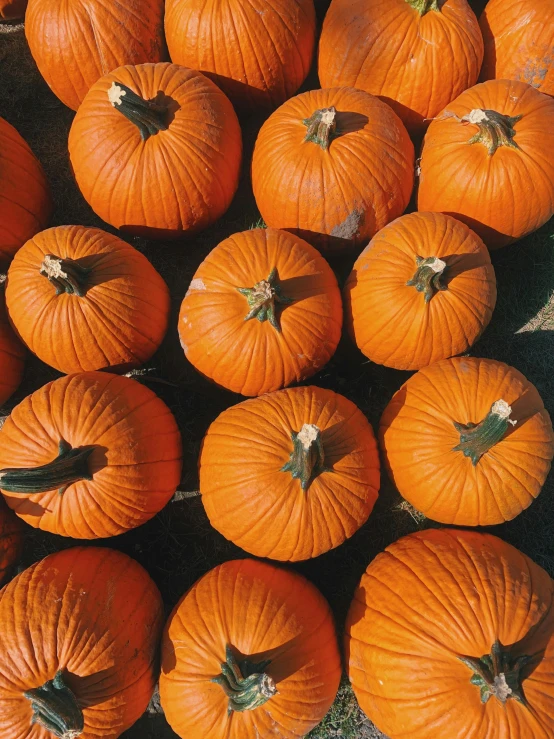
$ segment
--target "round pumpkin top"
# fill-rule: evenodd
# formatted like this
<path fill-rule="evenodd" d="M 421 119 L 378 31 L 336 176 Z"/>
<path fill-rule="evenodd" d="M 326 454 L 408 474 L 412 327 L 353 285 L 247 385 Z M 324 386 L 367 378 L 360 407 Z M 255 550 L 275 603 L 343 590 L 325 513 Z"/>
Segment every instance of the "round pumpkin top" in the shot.
<path fill-rule="evenodd" d="M 0 286 L 0 406 L 14 393 L 21 381 L 23 373 L 25 356 L 25 349 L 14 333 L 10 325 L 6 311 L 4 287 Z"/>
<path fill-rule="evenodd" d="M 340 293 L 335 276 L 325 259 L 305 241 L 286 232 L 269 229 L 254 229 L 233 235 L 219 244 L 202 263 L 195 274 L 182 304 L 179 319 L 179 331 L 181 343 L 188 359 L 201 373 L 232 391 L 252 396 L 275 390 L 308 377 L 324 366 L 333 354 L 339 342 L 342 324 L 342 306 Z"/>
<path fill-rule="evenodd" d="M 552 677 L 554 670 L 554 583 L 547 573 L 521 552 L 492 535 L 446 529 L 417 532 L 392 544 L 369 565 L 355 594 L 346 623 L 346 654 L 349 676 L 361 707 L 374 723 L 391 738 L 430 739 L 450 739 L 460 737 L 519 739 L 551 739 L 553 714 Z"/>
<path fill-rule="evenodd" d="M 398 491 L 420 511 L 433 520 L 456 525 L 495 525 L 512 519 L 531 504 L 540 491 L 548 473 L 554 452 L 554 437 L 550 418 L 535 387 L 518 370 L 493 360 L 469 357 L 442 360 L 421 370 L 409 379 L 392 398 L 381 419 L 380 437 L 386 463 Z"/>
<path fill-rule="evenodd" d="M 239 546 L 257 556 L 283 560 L 301 560 L 316 556 L 339 545 L 353 534 L 367 519 L 377 498 L 379 486 L 379 457 L 372 429 L 365 417 L 351 401 L 331 391 L 313 387 L 302 387 L 283 390 L 243 402 L 224 411 L 211 425 L 204 439 L 199 463 L 202 500 L 212 525 Z"/>
<path fill-rule="evenodd" d="M 160 698 L 166 717 L 175 732 L 184 739 L 200 736 L 210 739 L 254 739 L 274 735 L 287 739 L 304 736 L 322 719 L 335 698 L 341 676 L 341 666 L 332 615 L 327 603 L 319 591 L 300 575 L 256 560 L 234 560 L 214 568 L 196 582 L 175 608 L 168 621 L 162 641 L 162 673 L 160 679 Z"/>

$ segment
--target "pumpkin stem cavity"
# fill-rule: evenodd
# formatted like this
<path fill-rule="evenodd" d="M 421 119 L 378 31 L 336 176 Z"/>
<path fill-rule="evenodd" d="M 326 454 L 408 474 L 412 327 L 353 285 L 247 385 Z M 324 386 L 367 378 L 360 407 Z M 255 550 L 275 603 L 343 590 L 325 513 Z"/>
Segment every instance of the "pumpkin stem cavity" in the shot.
<path fill-rule="evenodd" d="M 454 422 L 454 426 L 460 434 L 460 442 L 452 451 L 462 451 L 465 456 L 470 458 L 475 467 L 481 457 L 503 438 L 510 426 L 515 426 L 517 421 L 510 418 L 512 407 L 505 401 L 501 399 L 493 404 L 487 416 L 479 424 L 462 424 Z"/>
<path fill-rule="evenodd" d="M 493 155 L 499 147 L 503 146 L 518 149 L 519 147 L 514 138 L 517 133 L 513 126 L 521 119 L 521 115 L 510 117 L 499 113 L 493 110 L 481 109 L 473 109 L 470 113 L 460 119 L 462 122 L 477 125 L 479 130 L 467 143 L 471 145 L 476 143 L 480 143 L 487 147 L 489 155 Z"/>
<path fill-rule="evenodd" d="M 424 297 L 425 303 L 428 303 L 437 291 L 443 291 L 447 290 L 447 286 L 441 281 L 447 267 L 446 263 L 441 259 L 434 257 L 423 258 L 416 255 L 416 262 L 417 268 L 415 274 L 405 285 L 415 287 L 418 292 L 424 293 Z"/>
<path fill-rule="evenodd" d="M 46 277 L 56 289 L 56 296 L 63 293 L 72 294 L 82 298 L 85 294 L 87 280 L 91 272 L 91 268 L 82 267 L 77 261 L 69 258 L 64 259 L 58 256 L 50 254 L 45 256 L 40 269 L 40 274 Z"/>
<path fill-rule="evenodd" d="M 254 285 L 252 288 L 237 288 L 238 292 L 246 297 L 250 310 L 245 317 L 245 322 L 254 318 L 261 322 L 268 321 L 278 333 L 281 331 L 276 314 L 276 305 L 284 305 L 291 304 L 293 300 L 283 295 L 280 287 L 278 283 L 277 270 L 274 266 L 266 280 L 262 280 Z"/>
<path fill-rule="evenodd" d="M 470 682 L 480 688 L 481 703 L 486 704 L 491 697 L 494 697 L 504 706 L 508 700 L 513 699 L 526 706 L 526 700 L 523 692 L 521 672 L 526 665 L 531 661 L 532 657 L 525 655 L 517 657 L 512 656 L 506 648 L 498 640 L 492 645 L 491 653 L 479 658 L 462 656 L 458 658 L 474 672 Z"/>
<path fill-rule="evenodd" d="M 318 145 L 324 150 L 328 149 L 331 141 L 336 134 L 336 117 L 337 109 L 333 106 L 329 108 L 320 109 L 314 112 L 311 117 L 303 120 L 303 124 L 308 128 L 304 141 L 314 143 Z"/>
<path fill-rule="evenodd" d="M 427 12 L 431 11 L 440 12 L 440 7 L 439 0 L 406 0 L 414 9 L 418 11 L 421 16 L 425 15 Z"/>
<path fill-rule="evenodd" d="M 138 127 L 142 140 L 146 141 L 149 137 L 168 129 L 168 106 L 157 103 L 155 99 L 145 100 L 135 93 L 129 87 L 114 81 L 108 91 L 108 99 L 112 106 L 118 110 L 130 121 Z"/>
<path fill-rule="evenodd" d="M 293 450 L 290 455 L 289 461 L 281 468 L 281 472 L 290 472 L 294 479 L 300 479 L 302 490 L 306 491 L 314 478 L 325 471 L 329 471 L 325 466 L 324 452 L 320 429 L 314 424 L 304 424 L 298 433 L 292 431 Z"/>
<path fill-rule="evenodd" d="M 219 684 L 223 689 L 229 699 L 228 710 L 229 715 L 234 711 L 239 712 L 256 709 L 264 704 L 278 692 L 273 679 L 264 671 L 272 661 L 268 660 L 256 663 L 246 659 L 238 662 L 233 654 L 231 647 L 226 645 L 226 661 L 221 664 L 221 674 L 212 678 L 212 682 Z"/>
<path fill-rule="evenodd" d="M 24 696 L 30 701 L 33 712 L 32 723 L 40 725 L 60 739 L 74 739 L 82 734 L 84 730 L 84 715 L 78 704 L 75 694 L 65 685 L 61 671 L 58 671 L 53 680 L 48 681 L 41 686 L 25 692 Z"/>

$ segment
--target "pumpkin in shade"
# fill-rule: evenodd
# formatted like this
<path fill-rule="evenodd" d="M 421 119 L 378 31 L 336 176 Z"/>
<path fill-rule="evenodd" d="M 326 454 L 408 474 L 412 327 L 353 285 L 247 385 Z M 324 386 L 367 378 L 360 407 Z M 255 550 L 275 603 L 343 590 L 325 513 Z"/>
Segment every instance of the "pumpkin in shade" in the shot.
<path fill-rule="evenodd" d="M 7 21 L 22 20 L 24 17 L 27 4 L 27 0 L 0 0 L 0 22 Z"/>
<path fill-rule="evenodd" d="M 87 372 L 63 377 L 46 385 L 29 396 L 13 410 L 0 431 L 0 488 L 11 508 L 30 525 L 60 535 L 86 539 L 114 536 L 142 524 L 154 516 L 172 497 L 180 481 L 181 465 L 181 439 L 175 420 L 167 406 L 149 389 L 132 379 L 103 372 Z"/>
<path fill-rule="evenodd" d="M 202 444 L 199 466 L 202 501 L 211 524 L 228 539 L 255 556 L 294 561 L 315 557 L 341 544 L 365 523 L 377 498 L 380 480 L 378 451 L 371 426 L 360 410 L 348 399 L 329 390 L 312 387 L 300 387 L 280 391 L 245 401 L 224 411 L 210 426 Z"/>
<path fill-rule="evenodd" d="M 463 221 L 481 236 L 488 248 L 498 248 L 514 242 L 542 226 L 554 213 L 554 100 L 523 82 L 504 80 L 493 80 L 478 85 L 464 92 L 432 122 L 425 137 L 421 158 L 417 210 L 445 212 Z"/>
<path fill-rule="evenodd" d="M 179 333 L 182 346 L 188 359 L 198 371 L 218 384 L 235 392 L 250 396 L 259 395 L 307 378 L 323 367 L 334 353 L 340 339 L 342 323 L 342 308 L 340 292 L 334 274 L 325 259 L 305 241 L 286 232 L 270 229 L 254 229 L 231 236 L 222 242 L 208 255 L 195 274 L 182 304 L 179 319 Z"/>
<path fill-rule="evenodd" d="M 167 63 L 121 67 L 94 84 L 86 96 L 73 121 L 69 136 L 70 160 L 78 186 L 93 209 L 104 221 L 127 232 L 151 238 L 178 238 L 206 227 L 219 218 L 227 209 L 237 189 L 242 150 L 241 130 L 231 103 L 216 85 L 199 72 Z"/>
<path fill-rule="evenodd" d="M 392 398 L 381 419 L 380 439 L 386 465 L 399 492 L 416 508 L 428 517 L 439 522 L 464 526 L 493 525 L 511 520 L 530 505 L 539 493 L 549 471 L 554 453 L 554 436 L 550 418 L 535 387 L 517 370 L 498 361 L 469 357 L 443 360 L 421 370 L 409 379 Z"/>
<path fill-rule="evenodd" d="M 27 242 L 17 254 L 8 272 L 6 296 L 10 317 L 19 335 L 30 349 L 44 362 L 66 373 L 109 368 L 129 369 L 140 365 L 149 359 L 159 346 L 167 329 L 170 305 L 169 290 L 160 275 L 140 252 L 118 238 L 99 229 L 76 226 L 63 226 L 46 230 Z"/>
<path fill-rule="evenodd" d="M 341 252 L 363 244 L 390 221 L 402 214 L 410 200 L 414 176 L 414 147 L 403 124 L 390 107 L 372 95 L 351 87 L 309 91 L 291 99 L 274 112 L 262 127 L 255 145 L 252 164 L 252 181 L 255 198 L 262 217 L 269 227 L 289 230 L 296 233 L 323 251 Z"/>
<path fill-rule="evenodd" d="M 4 404 L 17 389 L 22 379 L 24 367 L 25 353 L 25 349 L 15 335 L 8 319 L 6 311 L 4 290 L 0 288 L 0 406 Z"/>
<path fill-rule="evenodd" d="M 205 73 L 227 94 L 235 106 L 256 112 L 275 108 L 296 92 L 308 74 L 311 64 L 315 41 L 315 13 L 313 0 L 274 0 L 270 3 L 265 0 L 226 0 L 222 2 L 212 0 L 207 4 L 201 0 L 166 0 L 165 29 L 169 52 L 173 62 Z"/>
<path fill-rule="evenodd" d="M 23 527 L 21 522 L 2 499 L 0 502 L 0 585 L 3 584 L 19 558 L 23 549 Z"/>
<path fill-rule="evenodd" d="M 333 0 L 324 21 L 320 42 L 318 68 L 322 87 L 345 86 L 356 87 L 378 96 L 392 107 L 413 135 L 422 134 L 430 121 L 451 101 L 477 81 L 483 57 L 483 40 L 475 14 L 465 0 Z"/>
<path fill-rule="evenodd" d="M 176 606 L 167 623 L 162 640 L 162 673 L 160 679 L 161 706 L 172 729 L 183 739 L 253 739 L 274 736 L 283 739 L 296 739 L 305 735 L 321 721 L 335 698 L 341 675 L 341 666 L 333 619 L 329 606 L 319 591 L 301 575 L 256 560 L 234 560 L 214 568 L 196 582 Z"/>
<path fill-rule="evenodd" d="M 554 583 L 545 571 L 517 549 L 490 534 L 444 529 L 415 532 L 392 544 L 369 564 L 354 596 L 346 622 L 346 655 L 349 677 L 361 708 L 380 730 L 392 739 L 449 739 L 466 737 L 474 739 L 551 739 L 554 716 Z"/>
<path fill-rule="evenodd" d="M 95 547 L 76 547 L 50 555 L 21 573 L 3 589 L 0 608 L 0 729 L 3 739 L 78 739 L 116 739 L 143 714 L 153 693 L 158 674 L 158 646 L 163 624 L 163 604 L 157 587 L 144 569 L 127 555 L 111 549 Z"/>
<path fill-rule="evenodd" d="M 345 286 L 345 304 L 350 333 L 360 350 L 373 362 L 402 370 L 418 369 L 441 359 L 464 352 L 475 342 L 489 322 L 496 302 L 496 280 L 488 251 L 480 238 L 461 222 L 440 213 L 412 213 L 399 218 L 378 233 L 358 258 Z"/>

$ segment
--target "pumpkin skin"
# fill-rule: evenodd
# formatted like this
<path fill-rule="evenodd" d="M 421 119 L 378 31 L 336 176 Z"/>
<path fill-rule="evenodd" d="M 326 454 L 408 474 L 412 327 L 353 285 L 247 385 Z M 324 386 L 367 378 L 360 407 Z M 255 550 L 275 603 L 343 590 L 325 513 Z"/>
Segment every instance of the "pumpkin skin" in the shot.
<path fill-rule="evenodd" d="M 0 502 L 0 584 L 3 584 L 9 574 L 21 555 L 23 548 L 23 526 L 20 520 L 9 508 L 3 499 Z"/>
<path fill-rule="evenodd" d="M 188 359 L 198 371 L 218 384 L 235 392 L 250 396 L 260 395 L 307 378 L 323 367 L 334 353 L 340 339 L 342 323 L 342 308 L 340 292 L 335 276 L 325 259 L 305 241 L 286 232 L 270 229 L 255 229 L 233 235 L 219 244 L 207 257 L 196 272 L 181 306 L 179 318 L 179 332 L 181 344 Z M 245 320 L 254 310 L 248 296 L 238 291 L 265 284 L 271 296 L 251 320 Z M 264 307 L 274 305 L 275 324 L 271 321 Z M 267 280 L 275 268 L 277 277 L 270 286 Z"/>
<path fill-rule="evenodd" d="M 554 696 L 552 686 L 554 666 L 554 583 L 544 570 L 515 548 L 490 534 L 444 529 L 421 531 L 399 539 L 373 560 L 367 569 L 354 596 L 346 624 L 346 656 L 350 680 L 363 712 L 391 739 L 409 736 L 414 739 L 469 737 L 473 739 L 551 739 L 554 716 Z M 461 658 L 480 661 L 498 640 L 512 665 L 524 654 L 532 658 L 519 672 L 513 687 L 521 688 L 528 706 L 509 696 L 505 704 L 488 691 L 488 701 L 481 701 L 479 686 L 470 682 L 476 670 Z M 498 676 L 498 682 L 506 688 L 506 677 Z"/>
<path fill-rule="evenodd" d="M 154 690 L 157 677 L 157 651 L 163 625 L 163 604 L 157 587 L 143 568 L 125 554 L 108 548 L 76 547 L 52 554 L 21 573 L 4 588 L 0 602 L 0 619 L 3 627 L 0 636 L 0 725 L 4 739 L 45 739 L 56 736 L 38 723 L 33 723 L 31 701 L 23 694 L 54 679 L 60 670 L 63 681 L 73 693 L 84 719 L 83 739 L 116 739 L 139 718 L 146 708 Z M 66 737 L 78 735 L 67 732 Z"/>
<path fill-rule="evenodd" d="M 365 92 L 351 88 L 336 88 L 306 92 L 291 99 L 274 112 L 261 128 L 255 146 L 252 164 L 252 184 L 257 205 L 267 226 L 293 231 L 324 252 L 339 253 L 365 244 L 379 230 L 404 211 L 410 199 L 414 174 L 414 148 L 406 130 L 390 107 Z M 319 115 L 335 107 L 329 123 L 319 122 Z"/>
<path fill-rule="evenodd" d="M 530 505 L 538 494 L 547 476 L 554 453 L 554 436 L 550 418 L 535 387 L 517 370 L 498 361 L 469 357 L 443 360 L 421 370 L 407 381 L 393 397 L 383 414 L 380 427 L 380 439 L 386 465 L 399 492 L 414 506 L 428 517 L 439 522 L 464 526 L 493 525 L 511 520 Z M 478 424 L 478 431 L 468 435 L 466 428 L 458 428 L 454 425 Z M 500 400 L 507 405 L 493 408 Z"/>
<path fill-rule="evenodd" d="M 76 226 L 64 226 L 46 230 L 27 242 L 17 254 L 8 273 L 6 296 L 10 317 L 19 335 L 30 349 L 44 362 L 65 373 L 109 368 L 127 370 L 141 365 L 151 357 L 160 345 L 167 330 L 170 306 L 169 290 L 161 277 L 147 259 L 138 251 L 118 238 L 99 229 Z M 59 278 L 60 270 L 67 277 Z"/>
<path fill-rule="evenodd" d="M 283 390 L 246 401 L 224 411 L 210 426 L 202 444 L 199 466 L 202 501 L 211 524 L 228 539 L 258 557 L 295 561 L 314 557 L 340 545 L 365 523 L 377 498 L 380 480 L 378 451 L 372 429 L 362 412 L 348 399 L 331 391 L 314 387 L 301 387 Z M 313 433 L 305 442 L 305 450 L 300 442 L 304 434 Z"/>
<path fill-rule="evenodd" d="M 201 71 L 216 83 L 238 108 L 254 112 L 274 109 L 295 93 L 305 79 L 310 69 L 315 41 L 315 12 L 313 0 L 277 0 L 269 4 L 264 0 L 212 0 L 207 3 L 196 0 L 167 0 L 165 18 L 166 38 L 171 59 L 175 63 Z"/>
<path fill-rule="evenodd" d="M 160 679 L 160 699 L 167 719 L 174 731 L 184 739 L 254 739 L 273 735 L 288 739 L 304 736 L 321 721 L 335 698 L 341 675 L 341 667 L 332 614 L 327 603 L 319 591 L 300 575 L 256 560 L 234 560 L 216 567 L 201 578 L 180 601 L 169 618 L 162 640 L 162 673 Z M 228 714 L 229 700 L 222 686 L 211 679 L 221 674 L 228 644 L 236 660 L 247 657 L 254 662 L 271 661 L 264 669 L 270 693 L 278 690 L 262 706 Z"/>
<path fill-rule="evenodd" d="M 4 404 L 18 388 L 22 379 L 24 367 L 25 353 L 24 348 L 15 335 L 9 322 L 6 310 L 4 290 L 0 288 L 0 406 Z"/>
<path fill-rule="evenodd" d="M 44 386 L 16 406 L 0 431 L 0 488 L 9 505 L 24 521 L 37 528 L 64 536 L 86 539 L 114 536 L 143 524 L 163 508 L 175 492 L 181 475 L 181 439 L 175 420 L 167 406 L 150 390 L 132 379 L 103 372 L 87 372 L 63 377 Z M 6 469 L 21 468 L 32 469 L 58 460 L 62 439 L 74 450 L 82 450 L 73 475 L 73 483 L 57 475 L 45 492 L 24 492 L 31 486 L 14 473 L 6 474 Z M 21 492 L 11 492 L 8 487 L 17 478 Z"/>
<path fill-rule="evenodd" d="M 164 61 L 167 57 L 163 33 L 163 0 L 142 0 L 138 6 L 135 0 L 120 0 L 116 3 L 105 0 L 49 0 L 29 0 L 25 21 L 26 37 L 33 57 L 41 74 L 56 96 L 71 109 L 77 110 L 91 86 L 102 77 L 120 66 Z"/>
<path fill-rule="evenodd" d="M 23 19 L 27 4 L 27 0 L 0 0 L 0 22 L 5 21 L 10 21 Z"/>
<path fill-rule="evenodd" d="M 399 218 L 378 233 L 358 258 L 345 286 L 345 309 L 350 334 L 361 351 L 373 362 L 402 370 L 419 369 L 441 359 L 464 352 L 476 341 L 490 321 L 496 301 L 496 280 L 488 251 L 480 238 L 461 222 L 439 213 L 412 213 Z M 418 267 L 418 258 L 427 262 Z"/>
<path fill-rule="evenodd" d="M 379 97 L 393 108 L 413 136 L 421 135 L 430 122 L 448 103 L 477 82 L 483 57 L 483 40 L 475 15 L 465 0 L 341 0 L 333 0 L 324 21 L 319 47 L 318 70 L 322 87 L 346 86 L 359 88 Z"/>
<path fill-rule="evenodd" d="M 520 239 L 546 223 L 554 213 L 554 100 L 523 82 L 504 80 L 493 80 L 477 85 L 463 93 L 430 125 L 423 144 L 418 195 L 418 210 L 445 212 L 463 221 L 479 235 L 490 249 L 499 248 Z M 483 115 L 486 110 L 500 114 L 500 125 L 492 121 L 470 122 Z M 495 151 L 494 139 L 498 135 L 501 139 Z M 487 134 L 486 126 L 493 128 L 492 135 Z"/>
<path fill-rule="evenodd" d="M 132 234 L 152 238 L 175 239 L 207 227 L 226 211 L 237 189 L 242 150 L 241 130 L 231 103 L 215 84 L 198 72 L 175 65 L 162 63 L 122 67 L 96 82 L 86 96 L 72 124 L 69 136 L 70 160 L 78 186 L 93 209 L 105 222 Z M 132 92 L 140 96 L 142 105 L 155 98 L 163 108 L 157 125 L 169 126 L 143 139 L 140 128 L 123 114 L 121 103 Z M 119 104 L 109 102 L 109 89 L 120 91 Z M 128 90 L 121 92 L 123 84 Z"/>

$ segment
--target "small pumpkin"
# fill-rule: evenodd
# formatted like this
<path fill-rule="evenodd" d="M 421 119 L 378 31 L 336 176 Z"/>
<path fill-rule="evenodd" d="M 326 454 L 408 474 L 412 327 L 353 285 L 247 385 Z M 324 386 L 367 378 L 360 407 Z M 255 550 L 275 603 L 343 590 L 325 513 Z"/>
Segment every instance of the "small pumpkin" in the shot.
<path fill-rule="evenodd" d="M 168 407 L 149 389 L 132 379 L 103 372 L 86 372 L 63 377 L 49 383 L 32 394 L 15 407 L 0 431 L 0 488 L 10 507 L 25 521 L 36 528 L 74 538 L 89 539 L 115 536 L 140 525 L 154 516 L 172 497 L 180 480 L 181 466 L 181 439 L 175 420 Z"/>
<path fill-rule="evenodd" d="M 269 4 L 266 0 L 230 0 L 206 3 L 200 0 L 166 0 L 165 29 L 169 52 L 173 62 L 203 72 L 227 94 L 235 106 L 254 112 L 273 109 L 295 94 L 309 72 L 315 43 L 315 12 L 313 0 L 275 0 Z"/>
<path fill-rule="evenodd" d="M 18 560 L 23 550 L 23 527 L 20 520 L 9 508 L 2 498 L 0 501 L 0 585 L 2 585 Z"/>
<path fill-rule="evenodd" d="M 17 254 L 8 272 L 6 295 L 10 317 L 19 335 L 30 349 L 44 362 L 65 373 L 109 368 L 125 370 L 139 366 L 150 358 L 160 345 L 167 329 L 170 306 L 169 290 L 160 275 L 140 252 L 118 238 L 99 229 L 76 226 L 62 226 L 43 231 L 27 242 Z"/>
<path fill-rule="evenodd" d="M 111 549 L 94 547 L 76 547 L 52 554 L 21 573 L 3 589 L 0 608 L 0 729 L 3 739 L 43 739 L 57 737 L 61 739 L 116 739 L 137 720 L 145 710 L 153 693 L 158 674 L 157 654 L 163 623 L 163 604 L 157 587 L 144 569 L 127 555 Z"/>
<path fill-rule="evenodd" d="M 182 304 L 179 319 L 179 333 L 182 346 L 188 359 L 198 371 L 218 384 L 235 392 L 250 396 L 259 395 L 307 378 L 323 367 L 334 353 L 340 339 L 342 323 L 342 308 L 340 292 L 334 274 L 325 259 L 305 241 L 286 232 L 270 229 L 253 229 L 232 236 L 222 242 L 208 255 L 195 274 Z"/>
<path fill-rule="evenodd" d="M 549 471 L 554 453 L 554 436 L 550 418 L 535 387 L 517 370 L 497 361 L 471 357 L 463 357 L 443 360 L 421 370 L 407 381 L 393 397 L 383 413 L 380 428 L 381 447 L 388 470 L 401 495 L 426 516 L 442 523 L 466 526 L 495 525 L 512 519 L 529 506 L 538 495 Z"/>
<path fill-rule="evenodd" d="M 74 119 L 69 133 L 69 150 L 71 163 L 78 186 L 93 209 L 105 222 L 132 234 L 152 238 L 175 239 L 202 229 L 214 222 L 226 211 L 237 189 L 242 149 L 241 129 L 231 103 L 216 85 L 199 72 L 172 64 L 161 63 L 121 67 L 97 81 L 87 94 Z"/>
<path fill-rule="evenodd" d="M 361 709 L 391 739 L 430 739 L 452 739 L 456 737 L 515 739 L 551 739 L 554 710 L 554 583 L 545 571 L 517 549 L 490 534 L 444 529 L 420 531 L 394 542 L 369 565 L 353 598 L 346 624 L 346 656 L 349 676 Z"/>
<path fill-rule="evenodd" d="M 4 404 L 18 388 L 22 379 L 24 367 L 25 355 L 25 349 L 15 335 L 9 322 L 6 310 L 4 290 L 0 287 L 0 406 Z"/>
<path fill-rule="evenodd" d="M 256 739 L 273 735 L 286 739 L 304 736 L 321 721 L 335 698 L 341 675 L 341 666 L 333 619 L 329 606 L 319 591 L 301 575 L 255 560 L 234 560 L 214 568 L 196 582 L 176 606 L 167 623 L 162 640 L 162 673 L 160 679 L 160 697 L 165 716 L 175 732 L 184 739 Z"/>
<path fill-rule="evenodd" d="M 421 158 L 417 210 L 445 212 L 463 221 L 479 235 L 490 249 L 502 247 L 519 239 L 539 228 L 554 215 L 554 100 L 523 82 L 504 80 L 490 80 L 465 91 L 432 122 L 425 137 Z"/>
<path fill-rule="evenodd" d="M 377 498 L 380 480 L 378 451 L 372 429 L 362 412 L 348 399 L 329 390 L 313 387 L 300 387 L 280 391 L 245 401 L 224 411 L 210 426 L 202 444 L 199 466 L 202 501 L 211 524 L 228 539 L 255 556 L 294 561 L 315 557 L 341 544 L 365 523 Z"/>
<path fill-rule="evenodd" d="M 21 20 L 24 18 L 28 0 L 0 0 L 0 22 L 5 22 Z"/>
<path fill-rule="evenodd" d="M 496 300 L 496 280 L 488 251 L 480 238 L 464 224 L 451 217 L 438 213 L 411 213 L 396 220 L 378 233 L 358 258 L 345 286 L 345 307 L 350 334 L 361 351 L 373 362 L 402 370 L 419 369 L 441 359 L 464 352 L 476 341 L 489 323 Z"/>
<path fill-rule="evenodd" d="M 255 146 L 252 164 L 252 181 L 255 198 L 262 217 L 268 226 L 294 232 L 323 251 L 339 253 L 365 244 L 379 230 L 405 210 L 412 192 L 414 172 L 414 147 L 402 123 L 389 106 L 363 91 L 345 87 L 310 91 L 292 98 L 271 115 L 261 128 Z"/>

